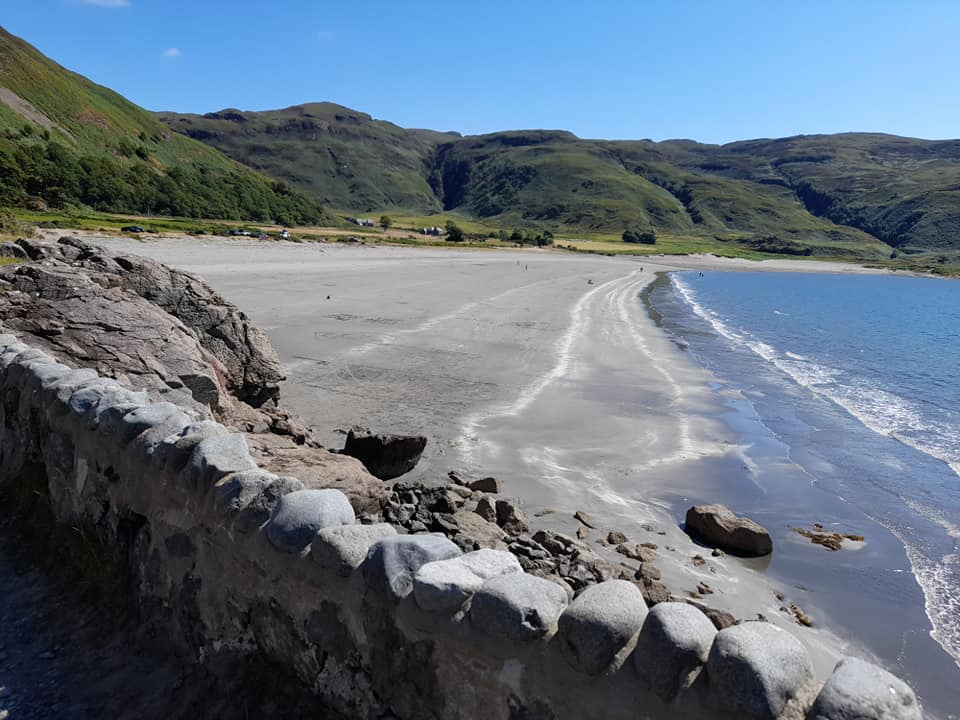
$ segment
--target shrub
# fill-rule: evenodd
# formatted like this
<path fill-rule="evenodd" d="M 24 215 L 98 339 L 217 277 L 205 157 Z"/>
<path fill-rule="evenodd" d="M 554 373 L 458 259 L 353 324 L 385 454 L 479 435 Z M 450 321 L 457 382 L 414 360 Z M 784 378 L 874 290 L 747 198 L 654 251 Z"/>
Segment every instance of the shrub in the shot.
<path fill-rule="evenodd" d="M 447 242 L 464 242 L 464 234 L 461 228 L 451 220 L 448 220 L 445 227 L 447 236 Z"/>
<path fill-rule="evenodd" d="M 656 243 L 656 238 L 655 234 L 652 230 L 646 231 L 639 231 L 632 229 L 626 229 L 622 235 L 622 240 L 627 243 L 647 244 L 652 245 Z"/>

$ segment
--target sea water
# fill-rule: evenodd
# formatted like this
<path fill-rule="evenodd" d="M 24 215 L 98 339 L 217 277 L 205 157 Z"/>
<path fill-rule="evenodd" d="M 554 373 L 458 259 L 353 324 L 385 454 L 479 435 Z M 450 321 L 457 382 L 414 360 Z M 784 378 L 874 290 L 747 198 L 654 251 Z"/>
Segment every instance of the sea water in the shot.
<path fill-rule="evenodd" d="M 659 320 L 675 341 L 728 387 L 736 387 L 766 432 L 786 447 L 789 458 L 808 481 L 898 538 L 920 590 L 930 637 L 947 653 L 942 658 L 960 665 L 960 281 L 902 276 L 787 273 L 739 273 L 687 271 L 674 273 L 654 285 L 649 300 Z M 912 602 L 887 580 L 866 581 L 862 589 L 864 609 Z M 953 669 L 915 667 L 911 669 L 922 676 L 944 671 L 939 694 L 950 693 Z M 883 659 L 910 672 L 912 664 L 903 651 Z M 783 508 L 783 513 L 802 515 L 805 508 Z M 946 696 L 941 696 L 941 708 L 953 705 Z"/>

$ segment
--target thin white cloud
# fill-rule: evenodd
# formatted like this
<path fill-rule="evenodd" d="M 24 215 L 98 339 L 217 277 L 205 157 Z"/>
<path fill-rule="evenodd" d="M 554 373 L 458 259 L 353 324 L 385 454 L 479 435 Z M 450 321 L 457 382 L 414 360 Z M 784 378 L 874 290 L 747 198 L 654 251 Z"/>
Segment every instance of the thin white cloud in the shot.
<path fill-rule="evenodd" d="M 180 58 L 182 54 L 179 48 L 174 47 L 170 47 L 163 52 L 163 55 L 165 58 L 174 59 Z"/>
<path fill-rule="evenodd" d="M 110 8 L 120 8 L 129 6 L 129 0 L 79 0 L 80 4 L 91 6 Z"/>

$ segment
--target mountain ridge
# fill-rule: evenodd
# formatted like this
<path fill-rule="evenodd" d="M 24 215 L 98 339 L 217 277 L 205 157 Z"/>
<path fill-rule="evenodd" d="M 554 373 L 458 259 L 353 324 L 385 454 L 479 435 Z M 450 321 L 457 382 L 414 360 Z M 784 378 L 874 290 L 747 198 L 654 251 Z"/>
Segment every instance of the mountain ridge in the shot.
<path fill-rule="evenodd" d="M 407 129 L 335 103 L 305 103 L 274 111 L 238 111 L 232 120 L 219 113 L 197 114 L 157 113 L 167 127 L 203 141 L 271 175 L 313 190 L 330 206 L 357 212 L 404 210 L 429 213 L 451 210 L 503 226 L 534 224 L 564 228 L 613 231 L 634 225 L 669 232 L 722 235 L 774 235 L 815 242 L 858 243 L 877 239 L 906 253 L 960 248 L 960 222 L 955 211 L 960 180 L 960 141 L 914 139 L 883 133 L 802 134 L 785 138 L 759 138 L 715 145 L 682 138 L 661 141 L 588 139 L 564 130 L 527 129 L 472 135 Z"/>

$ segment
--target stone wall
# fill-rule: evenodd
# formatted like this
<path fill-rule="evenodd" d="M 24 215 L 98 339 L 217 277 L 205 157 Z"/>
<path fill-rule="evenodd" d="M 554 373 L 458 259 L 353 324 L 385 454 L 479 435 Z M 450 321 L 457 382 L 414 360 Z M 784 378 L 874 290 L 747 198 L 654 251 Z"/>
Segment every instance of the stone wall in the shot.
<path fill-rule="evenodd" d="M 8 334 L 0 337 L 0 484 L 43 475 L 55 519 L 93 531 L 101 542 L 122 547 L 127 554 L 144 616 L 154 622 L 197 664 L 258 654 L 285 665 L 316 693 L 318 708 L 356 718 L 538 719 L 543 718 L 920 718 L 920 711 L 912 690 L 884 670 L 854 658 L 841 662 L 825 683 L 815 677 L 803 646 L 789 633 L 764 622 L 745 622 L 718 632 L 700 609 L 683 603 L 660 603 L 649 611 L 636 585 L 616 579 L 590 586 L 574 598 L 559 584 L 523 572 L 513 554 L 490 549 L 465 554 L 446 537 L 428 534 L 404 535 L 388 524 L 358 524 L 350 500 L 336 489 L 307 489 L 296 478 L 275 476 L 256 466 L 243 437 L 192 409 L 151 399 L 91 370 L 69 368 Z"/>

